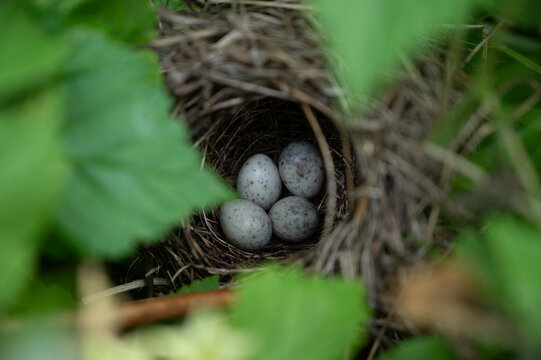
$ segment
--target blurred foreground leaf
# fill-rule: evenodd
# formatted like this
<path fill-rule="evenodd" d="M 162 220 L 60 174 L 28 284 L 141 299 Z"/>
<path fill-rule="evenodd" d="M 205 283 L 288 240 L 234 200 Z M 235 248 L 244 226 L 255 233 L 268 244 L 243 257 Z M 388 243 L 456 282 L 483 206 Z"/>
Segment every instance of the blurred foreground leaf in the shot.
<path fill-rule="evenodd" d="M 541 336 L 538 330 L 541 326 L 541 311 L 538 305 L 541 301 L 541 264 L 539 260 L 541 256 L 541 232 L 530 223 L 508 215 L 490 217 L 485 233 L 481 236 L 471 231 L 463 233 L 458 243 L 458 256 L 467 262 L 468 266 L 475 270 L 475 274 L 483 285 L 487 303 L 499 310 L 504 318 L 512 321 L 515 325 L 513 329 L 516 333 L 516 338 L 524 341 L 513 340 L 513 344 L 520 351 L 539 350 L 541 345 Z"/>
<path fill-rule="evenodd" d="M 233 192 L 210 171 L 200 169 L 200 155 L 190 147 L 185 129 L 169 116 L 171 102 L 162 85 L 155 55 L 149 52 L 136 52 L 99 34 L 79 31 L 74 38 L 74 52 L 67 71 L 69 79 L 66 88 L 68 96 L 68 119 L 66 127 L 69 154 L 74 165 L 61 210 L 57 213 L 57 220 L 74 247 L 84 254 L 112 258 L 126 255 L 138 240 L 151 240 L 163 234 L 170 227 L 188 218 L 192 211 L 221 202 L 232 196 Z"/>
<path fill-rule="evenodd" d="M 69 360 L 78 359 L 78 350 L 76 346 L 76 339 L 73 332 L 52 323 L 52 321 L 40 319 L 32 319 L 19 322 L 14 327 L 6 326 L 0 328 L 0 359 L 5 360 Z"/>
<path fill-rule="evenodd" d="M 442 360 L 453 360 L 457 359 L 453 351 L 448 344 L 438 337 L 421 337 L 403 341 L 391 350 L 378 357 L 377 360 L 405 360 L 409 359 L 422 360 L 431 360 L 435 359 Z"/>
<path fill-rule="evenodd" d="M 215 290 L 219 289 L 219 275 L 212 275 L 214 276 L 207 277 L 201 280 L 197 280 L 190 284 L 182 287 L 174 293 L 179 294 L 191 293 L 195 292 Z"/>
<path fill-rule="evenodd" d="M 246 360 L 251 359 L 256 347 L 250 334 L 231 327 L 223 313 L 212 312 L 196 312 L 191 314 L 182 326 L 156 326 L 137 331 L 126 339 L 125 344 L 140 349 L 140 353 L 149 355 L 149 359 L 156 360 Z"/>
<path fill-rule="evenodd" d="M 336 52 L 340 62 L 337 67 L 339 76 L 355 101 L 369 95 L 387 78 L 396 70 L 401 57 L 407 54 L 413 49 L 426 43 L 427 35 L 436 33 L 434 25 L 446 23 L 461 23 L 473 3 L 488 3 L 492 0 L 458 0 L 454 1 L 440 0 L 418 0 L 413 2 L 398 0 L 350 0 L 338 2 L 331 0 L 313 0 L 316 6 L 325 31 L 323 37 L 330 42 L 332 50 Z"/>
<path fill-rule="evenodd" d="M 10 309 L 10 314 L 42 314 L 58 312 L 76 308 L 77 302 L 72 294 L 67 289 L 56 284 L 47 284 L 40 280 L 36 279 L 28 286 L 27 291 L 17 298 L 17 301 L 13 308 Z"/>
<path fill-rule="evenodd" d="M 182 10 L 186 8 L 186 3 L 182 0 L 151 0 L 151 2 L 154 6 L 163 7 L 167 8 L 168 10 L 175 11 Z"/>
<path fill-rule="evenodd" d="M 156 21 L 156 15 L 148 1 L 140 0 L 117 0 L 113 1 L 105 0 L 77 0 L 75 4 L 70 6 L 70 12 L 66 14 L 66 22 L 73 25 L 84 24 L 107 32 L 110 37 L 129 43 L 138 44 L 142 44 L 151 39 L 154 34 L 154 25 Z"/>
<path fill-rule="evenodd" d="M 533 61 L 527 57 L 512 49 L 508 47 L 503 46 L 499 48 L 503 53 L 504 53 L 511 57 L 529 69 L 540 75 L 541 75 L 541 66 Z"/>
<path fill-rule="evenodd" d="M 12 108 L 0 110 L 0 165 L 1 169 L 0 184 L 0 283 L 2 287 L 0 291 L 0 311 L 4 310 L 19 294 L 29 280 L 34 270 L 34 258 L 38 250 L 38 233 L 46 222 L 62 187 L 65 173 L 62 144 L 59 138 L 59 120 L 62 115 L 62 97 L 59 93 L 49 92 Z"/>
<path fill-rule="evenodd" d="M 303 276 L 299 270 L 285 271 L 271 268 L 260 274 L 245 278 L 239 296 L 232 309 L 232 318 L 233 324 L 249 331 L 258 337 L 261 347 L 254 359 L 308 359 L 312 360 L 341 359 L 348 349 L 353 353 L 360 342 L 365 324 L 369 317 L 369 311 L 364 296 L 363 288 L 358 281 L 346 281 L 338 278 L 330 279 L 318 276 Z"/>
<path fill-rule="evenodd" d="M 499 295 L 499 302 L 513 315 L 524 330 L 524 334 L 539 348 L 541 344 L 541 333 L 537 330 L 541 329 L 541 309 L 539 305 L 541 301 L 541 261 L 541 232 L 536 228 L 525 222 L 509 217 L 500 217 L 493 219 L 486 233 L 488 256 L 492 259 L 494 266 L 492 270 L 498 277 L 499 283 L 502 291 Z"/>
<path fill-rule="evenodd" d="M 84 360 L 115 360 L 119 359 L 148 360 L 246 360 L 250 359 L 256 347 L 249 334 L 231 327 L 223 313 L 211 312 L 196 312 L 191 314 L 182 325 L 161 325 L 138 329 L 122 337 L 102 332 L 90 334 L 83 339 Z"/>
<path fill-rule="evenodd" d="M 17 92 L 46 79 L 58 70 L 59 65 L 67 53 L 67 48 L 63 42 L 48 37 L 33 23 L 16 8 L 16 7 L 8 3 L 0 3 L 0 103 L 6 96 L 14 96 Z"/>

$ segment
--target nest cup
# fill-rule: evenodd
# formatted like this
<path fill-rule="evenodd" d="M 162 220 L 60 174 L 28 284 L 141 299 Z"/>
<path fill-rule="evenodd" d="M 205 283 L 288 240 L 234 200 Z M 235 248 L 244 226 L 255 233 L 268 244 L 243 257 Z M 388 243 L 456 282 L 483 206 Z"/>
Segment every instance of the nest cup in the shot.
<path fill-rule="evenodd" d="M 304 255 L 317 245 L 322 234 L 330 232 L 348 213 L 347 188 L 353 188 L 352 164 L 350 147 L 345 131 L 328 118 L 334 115 L 330 106 L 336 91 L 324 66 L 324 57 L 310 23 L 307 19 L 302 5 L 279 1 L 264 3 L 263 6 L 216 4 L 194 9 L 172 12 L 164 10 L 160 12 L 162 36 L 150 45 L 160 56 L 168 88 L 178 101 L 175 111 L 190 127 L 194 144 L 202 151 L 205 162 L 234 187 L 239 169 L 247 159 L 257 153 L 266 154 L 277 163 L 281 150 L 291 142 L 307 141 L 319 148 L 323 156 L 326 175 L 326 184 L 317 196 L 311 200 L 318 210 L 320 227 L 313 237 L 300 243 L 286 243 L 275 238 L 261 251 L 254 253 L 244 251 L 234 246 L 225 238 L 219 223 L 219 210 L 209 211 L 194 216 L 190 223 L 177 229 L 162 243 L 153 247 L 147 252 L 166 274 L 174 287 L 211 274 L 230 275 L 242 270 L 263 259 L 303 261 Z M 287 189 L 283 186 L 282 197 L 287 196 Z"/>
<path fill-rule="evenodd" d="M 364 276 L 372 304 L 378 307 L 385 298 L 388 276 L 423 257 L 421 247 L 438 246 L 435 234 L 441 203 L 446 204 L 447 195 L 442 189 L 442 161 L 426 151 L 423 145 L 429 131 L 441 116 L 441 109 L 450 108 L 460 97 L 460 86 L 465 81 L 461 74 L 444 74 L 450 68 L 439 55 L 424 58 L 415 66 L 410 66 L 392 89 L 373 102 L 371 112 L 361 121 L 343 121 L 332 109 L 340 93 L 327 68 L 323 49 L 314 30 L 318 26 L 301 3 L 289 0 L 252 2 L 240 0 L 232 2 L 213 0 L 198 8 L 172 12 L 164 10 L 160 12 L 161 36 L 150 45 L 159 55 L 168 88 L 178 101 L 174 112 L 190 126 L 193 143 L 202 151 L 205 162 L 234 187 L 240 167 L 253 154 L 264 153 L 277 162 L 281 150 L 293 141 L 307 141 L 319 147 L 325 165 L 326 185 L 313 201 L 320 215 L 320 229 L 311 239 L 295 245 L 274 239 L 261 252 L 251 253 L 235 248 L 224 236 L 219 223 L 218 209 L 195 215 L 190 223 L 173 231 L 167 239 L 144 252 L 151 263 L 147 277 L 166 277 L 174 288 L 212 274 L 220 274 L 224 280 L 264 259 L 298 262 L 308 269 L 328 274 L 339 273 L 345 276 Z"/>
<path fill-rule="evenodd" d="M 173 281 L 185 282 L 213 273 L 224 275 L 232 274 L 263 259 L 284 260 L 297 260 L 302 257 L 302 252 L 314 249 L 322 234 L 326 216 L 332 219 L 330 226 L 343 219 L 348 212 L 348 203 L 346 187 L 346 170 L 352 166 L 341 154 L 343 140 L 332 122 L 323 116 L 319 116 L 318 128 L 325 137 L 326 148 L 332 159 L 332 164 L 325 163 L 326 173 L 331 174 L 336 188 L 335 205 L 331 209 L 328 205 L 328 193 L 326 183 L 314 198 L 310 199 L 317 209 L 319 216 L 319 228 L 311 238 L 299 243 L 286 243 L 273 236 L 269 244 L 259 252 L 246 252 L 231 244 L 224 235 L 219 222 L 219 209 L 202 213 L 193 217 L 189 224 L 174 231 L 168 239 L 157 247 L 167 250 L 171 257 L 165 264 L 170 264 L 169 272 L 173 278 L 178 269 L 185 269 Z M 318 146 L 315 134 L 299 104 L 278 99 L 264 98 L 247 104 L 234 114 L 215 114 L 210 128 L 203 127 L 193 134 L 194 143 L 202 150 L 205 162 L 234 187 L 240 169 L 246 160 L 254 154 L 262 153 L 270 157 L 276 164 L 283 148 L 292 142 L 306 141 Z M 284 185 L 281 198 L 290 195 Z"/>

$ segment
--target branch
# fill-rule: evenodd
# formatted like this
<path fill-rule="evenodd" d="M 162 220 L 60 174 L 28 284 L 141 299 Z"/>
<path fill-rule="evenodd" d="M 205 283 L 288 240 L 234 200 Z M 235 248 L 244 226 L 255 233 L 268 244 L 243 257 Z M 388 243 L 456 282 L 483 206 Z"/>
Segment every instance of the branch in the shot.
<path fill-rule="evenodd" d="M 159 297 L 136 301 L 121 305 L 118 310 L 119 311 L 117 320 L 119 329 L 123 330 L 140 325 L 183 316 L 195 308 L 223 308 L 231 304 L 235 297 L 235 293 L 229 290 L 224 289 L 222 290 L 207 291 L 178 295 Z"/>

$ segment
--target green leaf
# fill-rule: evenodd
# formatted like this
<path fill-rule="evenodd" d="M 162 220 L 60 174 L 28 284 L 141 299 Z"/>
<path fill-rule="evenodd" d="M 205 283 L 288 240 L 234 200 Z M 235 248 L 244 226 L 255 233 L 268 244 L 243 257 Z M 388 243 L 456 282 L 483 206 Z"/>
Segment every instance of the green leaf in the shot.
<path fill-rule="evenodd" d="M 493 270 L 495 265 L 493 259 L 487 255 L 487 240 L 472 229 L 460 229 L 461 236 L 456 241 L 455 256 L 467 266 L 467 270 L 469 270 L 482 285 L 479 290 L 481 289 L 488 303 L 493 299 L 497 299 L 502 292 L 501 282 L 497 275 Z"/>
<path fill-rule="evenodd" d="M 84 0 L 71 7 L 70 11 L 67 15 L 66 19 L 67 23 L 71 25 L 84 24 L 106 32 L 113 38 L 134 44 L 141 44 L 150 40 L 154 35 L 154 26 L 156 22 L 156 14 L 150 6 L 148 1 L 140 0 L 117 0 L 113 1 L 103 0 Z"/>
<path fill-rule="evenodd" d="M 186 8 L 186 3 L 182 0 L 151 0 L 152 4 L 155 6 L 159 7 L 159 6 L 167 8 L 168 10 L 175 11 L 181 10 Z"/>
<path fill-rule="evenodd" d="M 537 145 L 539 145 L 539 134 L 541 130 L 541 109 L 533 108 L 530 113 L 524 116 L 521 120 L 527 123 L 523 128 L 519 130 L 522 142 L 527 150 L 531 160 L 534 164 L 538 173 L 541 173 L 541 148 Z"/>
<path fill-rule="evenodd" d="M 476 235 L 472 232 L 465 232 L 459 240 L 457 248 L 460 259 L 465 260 L 482 284 L 486 303 L 501 311 L 507 317 L 515 321 L 517 328 L 523 330 L 516 335 L 518 339 L 521 335 L 524 342 L 517 342 L 517 348 L 524 350 L 540 349 L 541 337 L 537 330 L 541 325 L 541 311 L 538 305 L 541 300 L 541 281 L 538 275 L 541 270 L 538 259 L 541 255 L 541 232 L 531 224 L 510 216 L 495 216 L 489 219 L 487 228 L 483 236 Z"/>
<path fill-rule="evenodd" d="M 329 279 L 319 276 L 304 276 L 296 269 L 288 271 L 270 268 L 257 275 L 244 278 L 238 299 L 234 304 L 232 310 L 232 318 L 233 324 L 249 331 L 258 337 L 261 347 L 254 359 L 304 359 L 317 360 L 342 358 L 349 348 L 353 353 L 364 331 L 363 328 L 369 317 L 369 310 L 365 301 L 363 289 L 359 281 L 348 281 L 337 278 Z"/>
<path fill-rule="evenodd" d="M 431 360 L 435 359 L 442 360 L 453 360 L 457 358 L 450 346 L 440 338 L 436 337 L 422 337 L 403 341 L 391 350 L 378 357 L 377 360 L 405 360 L 409 359 L 422 360 Z"/>
<path fill-rule="evenodd" d="M 41 314 L 58 312 L 76 308 L 77 302 L 71 293 L 61 284 L 48 284 L 40 280 L 35 279 L 28 287 L 27 291 L 17 298 L 17 301 L 14 307 L 10 309 L 10 314 Z"/>
<path fill-rule="evenodd" d="M 434 25 L 445 23 L 458 23 L 463 20 L 472 3 L 485 1 L 458 0 L 454 1 L 440 0 L 418 0 L 413 2 L 400 0 L 350 0 L 338 2 L 331 0 L 313 0 L 325 31 L 323 35 L 330 44 L 332 49 L 341 61 L 337 67 L 339 76 L 350 92 L 351 97 L 358 100 L 374 92 L 384 79 L 388 78 L 397 68 L 400 58 L 426 42 L 426 35 L 434 33 Z"/>
<path fill-rule="evenodd" d="M 38 245 L 38 233 L 50 216 L 62 186 L 65 173 L 62 144 L 59 138 L 59 120 L 62 116 L 62 97 L 59 93 L 49 92 L 25 102 L 18 106 L 0 111 L 0 166 L 1 170 L 0 183 L 0 269 L 0 312 L 10 305 L 26 285 L 34 269 L 34 261 Z"/>
<path fill-rule="evenodd" d="M 498 48 L 500 49 L 500 50 L 517 61 L 523 65 L 536 73 L 541 75 L 541 66 L 533 61 L 527 57 L 519 53 L 508 47 L 504 46 Z"/>
<path fill-rule="evenodd" d="M 9 327 L 5 326 L 0 328 L 0 359 L 7 360 L 67 360 L 78 359 L 77 339 L 75 337 L 75 332 L 71 329 L 64 328 L 53 322 L 52 319 L 39 319 L 24 319 L 24 321 L 18 320 L 13 326 Z"/>
<path fill-rule="evenodd" d="M 59 39 L 51 38 L 46 35 L 19 10 L 8 2 L 0 5 L 0 102 L 6 98 L 29 87 L 40 83 L 59 71 L 62 62 L 67 54 L 67 48 L 65 43 Z"/>
<path fill-rule="evenodd" d="M 257 347 L 250 333 L 232 327 L 225 315 L 220 312 L 198 311 L 190 314 L 181 326 L 170 325 L 155 326 L 137 330 L 128 336 L 124 342 L 117 347 L 132 347 L 132 353 L 143 354 L 149 354 L 148 358 L 166 360 L 253 360 L 252 355 Z M 102 360 L 104 354 L 101 350 L 102 356 L 96 356 L 95 359 Z"/>
<path fill-rule="evenodd" d="M 174 293 L 181 294 L 205 291 L 215 290 L 219 289 L 219 275 L 212 275 L 214 276 L 207 277 L 201 280 L 197 280 L 188 285 L 182 287 Z"/>
<path fill-rule="evenodd" d="M 524 329 L 524 333 L 530 339 L 532 344 L 541 344 L 541 334 L 538 330 L 541 326 L 541 310 L 539 306 L 541 302 L 541 262 L 541 232 L 530 224 L 511 217 L 497 217 L 492 219 L 486 232 L 487 244 L 487 256 L 491 257 L 494 264 L 493 271 L 498 277 L 502 291 L 498 299 L 501 305 L 507 309 Z"/>
<path fill-rule="evenodd" d="M 496 16 L 502 16 L 515 26 L 524 29 L 541 31 L 541 20 L 539 16 L 541 12 L 541 3 L 537 0 L 523 0 L 519 2 L 511 2 L 507 0 L 499 0 L 491 2 L 495 5 L 489 8 Z"/>
<path fill-rule="evenodd" d="M 74 166 L 62 206 L 57 215 L 57 221 L 74 247 L 88 256 L 122 257 L 133 249 L 136 241 L 149 241 L 164 234 L 169 228 L 188 219 L 192 211 L 217 204 L 233 196 L 234 192 L 207 169 L 201 169 L 201 157 L 189 144 L 185 128 L 168 116 L 171 102 L 163 87 L 158 71 L 158 64 L 155 55 L 149 52 L 136 52 L 99 34 L 81 32 L 74 38 L 73 57 L 67 70 L 68 118 L 65 130 L 70 157 Z"/>

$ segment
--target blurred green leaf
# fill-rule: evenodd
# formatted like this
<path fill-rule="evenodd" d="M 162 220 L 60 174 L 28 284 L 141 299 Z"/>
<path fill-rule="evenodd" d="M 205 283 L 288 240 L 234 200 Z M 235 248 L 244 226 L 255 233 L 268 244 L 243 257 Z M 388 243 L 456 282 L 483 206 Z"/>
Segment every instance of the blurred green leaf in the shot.
<path fill-rule="evenodd" d="M 10 314 L 38 314 L 53 313 L 59 311 L 65 311 L 68 309 L 75 309 L 77 303 L 74 297 L 67 289 L 67 288 L 57 284 L 47 284 L 40 280 L 36 279 L 28 286 L 27 291 L 17 298 L 17 301 L 13 308 L 10 309 Z"/>
<path fill-rule="evenodd" d="M 354 352 L 364 332 L 363 328 L 370 315 L 364 296 L 363 289 L 359 281 L 348 281 L 337 278 L 329 279 L 319 276 L 303 276 L 299 270 L 280 270 L 276 268 L 270 268 L 259 274 L 244 278 L 238 299 L 232 306 L 232 323 L 255 334 L 261 343 L 261 349 L 253 359 L 304 359 L 317 360 L 342 358 L 348 349 Z"/>
<path fill-rule="evenodd" d="M 458 0 L 454 1 L 440 0 L 420 0 L 414 1 L 390 0 L 386 1 L 372 0 L 350 0 L 338 2 L 331 0 L 313 0 L 323 25 L 325 37 L 342 62 L 337 65 L 339 77 L 348 88 L 355 101 L 373 93 L 384 79 L 388 79 L 397 68 L 401 57 L 426 42 L 428 34 L 434 34 L 433 25 L 445 23 L 461 23 L 473 4 L 490 2 L 490 0 Z"/>
<path fill-rule="evenodd" d="M 133 249 L 136 241 L 152 240 L 161 235 L 172 226 L 188 219 L 192 211 L 216 204 L 233 196 L 233 191 L 208 170 L 201 170 L 201 156 L 189 146 L 186 130 L 169 116 L 171 102 L 161 82 L 156 56 L 149 52 L 136 52 L 99 34 L 80 31 L 74 39 L 73 56 L 67 70 L 68 120 L 65 128 L 69 153 L 74 166 L 62 206 L 56 219 L 75 248 L 87 255 L 111 258 L 125 255 Z"/>
<path fill-rule="evenodd" d="M 250 333 L 231 327 L 223 313 L 206 311 L 191 313 L 182 326 L 156 326 L 136 331 L 127 338 L 124 344 L 139 349 L 138 353 L 149 354 L 149 359 L 158 360 L 251 360 L 257 346 L 254 342 Z M 96 360 L 103 359 L 95 356 Z"/>
<path fill-rule="evenodd" d="M 537 199 L 541 199 L 541 185 L 539 181 L 539 176 L 523 142 L 513 125 L 513 119 L 509 112 L 502 109 L 499 114 L 495 115 L 494 118 L 497 122 L 499 139 L 506 151 L 506 155 L 515 171 L 516 176 L 525 192 Z"/>
<path fill-rule="evenodd" d="M 51 91 L 35 97 L 19 105 L 0 111 L 0 165 L 1 169 L 0 184 L 0 283 L 3 287 L 0 291 L 0 311 L 4 310 L 20 293 L 29 280 L 34 270 L 34 258 L 38 249 L 38 233 L 49 218 L 64 182 L 65 168 L 62 144 L 59 137 L 59 121 L 62 117 L 63 96 L 59 93 Z"/>
<path fill-rule="evenodd" d="M 448 344 L 438 337 L 421 337 L 403 341 L 391 350 L 378 357 L 377 360 L 406 360 L 410 359 L 421 360 L 431 360 L 435 359 L 442 360 L 453 360 L 457 358 L 452 349 Z"/>
<path fill-rule="evenodd" d="M 186 8 L 186 3 L 182 0 L 151 0 L 152 4 L 155 6 L 159 6 L 167 8 L 168 10 L 175 11 L 181 10 Z"/>
<path fill-rule="evenodd" d="M 61 39 L 48 37 L 17 8 L 8 2 L 0 4 L 0 102 L 9 96 L 13 96 L 18 92 L 34 85 L 38 84 L 59 71 L 62 62 L 67 54 L 67 46 Z"/>
<path fill-rule="evenodd" d="M 121 359 L 138 360 L 169 360 L 163 357 L 157 358 L 151 352 L 141 347 L 134 346 L 123 339 L 110 334 L 102 334 L 94 333 L 84 337 L 82 340 L 82 360 L 117 360 Z M 174 359 L 177 360 L 185 360 L 183 359 Z"/>
<path fill-rule="evenodd" d="M 257 347 L 249 333 L 234 328 L 229 324 L 225 315 L 220 312 L 197 311 L 189 315 L 182 325 L 158 325 L 136 329 L 125 336 L 119 337 L 104 332 L 94 333 L 84 337 L 82 345 L 85 360 L 116 360 L 120 359 L 159 360 L 249 360 Z"/>
<path fill-rule="evenodd" d="M 538 229 L 526 222 L 510 217 L 496 217 L 491 220 L 486 232 L 487 256 L 491 257 L 494 264 L 492 271 L 498 277 L 502 291 L 498 300 L 516 319 L 524 328 L 524 332 L 534 344 L 541 345 L 541 334 L 538 330 L 541 326 L 541 309 L 539 305 L 541 301 L 541 261 L 541 233 Z"/>
<path fill-rule="evenodd" d="M 498 48 L 500 49 L 500 50 L 520 63 L 531 70 L 541 75 L 541 66 L 536 63 L 527 57 L 519 53 L 508 47 L 503 46 Z"/>
<path fill-rule="evenodd" d="M 482 289 L 489 300 L 497 298 L 502 291 L 500 282 L 496 275 L 492 270 L 495 265 L 493 259 L 487 255 L 487 242 L 485 238 L 480 235 L 475 231 L 471 229 L 462 229 L 460 237 L 456 241 L 456 247 L 455 254 L 460 260 L 464 262 L 482 285 Z"/>
<path fill-rule="evenodd" d="M 79 359 L 74 332 L 56 325 L 49 319 L 39 319 L 35 318 L 17 322 L 15 326 L 9 327 L 8 326 L 0 327 L 0 359 L 5 360 L 68 360 Z"/>
<path fill-rule="evenodd" d="M 541 110 L 536 108 L 531 111 L 526 117 L 525 121 L 527 124 L 524 128 L 520 130 L 520 135 L 525 147 L 527 150 L 530 158 L 534 164 L 539 174 L 541 171 L 541 147 L 539 147 L 539 143 L 541 130 Z"/>
<path fill-rule="evenodd" d="M 541 31 L 541 19 L 539 15 L 541 12 L 541 3 L 537 0 L 499 0 L 491 2 L 495 5 L 490 7 L 491 11 L 500 16 L 512 21 L 516 25 L 523 28 L 529 28 L 533 30 Z"/>
<path fill-rule="evenodd" d="M 506 316 L 510 316 L 522 331 L 520 335 L 525 339 L 525 343 L 517 344 L 517 348 L 528 350 L 535 348 L 540 349 L 541 341 L 541 336 L 537 330 L 541 327 L 541 311 L 538 305 L 541 300 L 541 280 L 538 275 L 541 271 L 541 266 L 539 260 L 541 256 L 541 232 L 531 224 L 509 215 L 505 216 L 492 216 L 488 221 L 485 233 L 481 236 L 469 231 L 465 232 L 458 241 L 457 252 L 460 258 L 464 260 L 482 283 L 486 297 L 485 302 L 498 309 L 503 310 Z"/>
<path fill-rule="evenodd" d="M 195 292 L 215 290 L 219 289 L 219 275 L 212 275 L 214 276 L 207 277 L 201 280 L 197 280 L 188 285 L 182 287 L 174 293 L 179 294 L 191 293 Z"/>
<path fill-rule="evenodd" d="M 156 20 L 156 15 L 148 1 L 140 0 L 117 0 L 113 1 L 105 0 L 86 0 L 84 1 L 79 1 L 71 6 L 66 18 L 67 23 L 71 25 L 84 24 L 106 32 L 112 37 L 129 43 L 140 44 L 147 42 L 154 36 L 154 27 Z"/>

